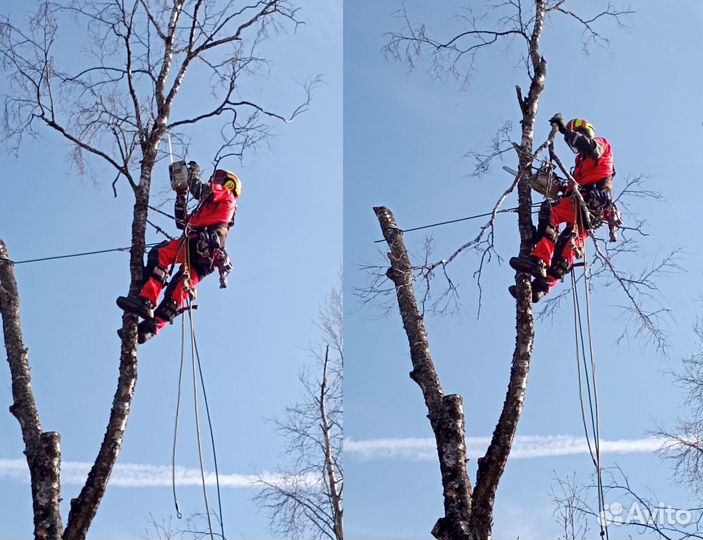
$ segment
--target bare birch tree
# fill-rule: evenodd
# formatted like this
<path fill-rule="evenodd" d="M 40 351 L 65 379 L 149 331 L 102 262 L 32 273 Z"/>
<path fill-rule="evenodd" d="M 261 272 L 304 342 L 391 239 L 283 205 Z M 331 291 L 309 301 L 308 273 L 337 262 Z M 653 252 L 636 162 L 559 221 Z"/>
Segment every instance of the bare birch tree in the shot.
<path fill-rule="evenodd" d="M 611 502 L 600 512 L 593 496 L 598 488 L 597 482 L 578 484 L 574 476 L 570 478 L 556 478 L 560 490 L 552 492 L 552 500 L 555 506 L 554 514 L 564 531 L 566 540 L 584 538 L 587 531 L 587 520 L 592 520 L 610 528 L 610 534 L 617 537 L 637 538 L 646 533 L 649 537 L 670 540 L 702 539 L 703 506 L 693 504 L 687 507 L 675 507 L 671 505 L 665 505 L 660 497 L 641 488 L 635 487 L 623 469 L 617 466 L 604 470 L 603 489 Z"/>
<path fill-rule="evenodd" d="M 152 175 L 155 165 L 166 153 L 160 149 L 167 134 L 185 143 L 189 129 L 196 124 L 209 123 L 214 132 L 222 134 L 222 144 L 213 161 L 229 156 L 239 156 L 267 136 L 269 121 L 289 121 L 306 109 L 315 80 L 303 87 L 299 104 L 290 106 L 291 113 L 277 112 L 247 96 L 250 79 L 267 64 L 258 53 L 261 43 L 275 30 L 298 27 L 298 10 L 287 0 L 259 0 L 242 5 L 230 1 L 176 0 L 41 1 L 35 15 L 28 20 L 0 19 L 0 62 L 9 91 L 4 98 L 3 125 L 6 143 L 18 150 L 25 135 L 55 133 L 70 143 L 74 160 L 80 171 L 89 163 L 102 163 L 112 170 L 115 195 L 119 184 L 128 186 L 134 198 L 129 269 L 129 292 L 135 294 L 141 286 L 149 205 L 152 194 Z M 21 426 L 31 478 L 36 538 L 83 540 L 101 502 L 122 443 L 137 379 L 136 315 L 124 314 L 117 387 L 102 444 L 82 490 L 72 501 L 65 529 L 59 512 L 60 490 L 60 439 L 57 433 L 43 432 L 32 392 L 27 351 L 21 336 L 19 317 L 19 296 L 6 249 L 2 246 L 2 313 L 15 402 L 11 409 Z M 63 31 L 85 36 L 87 52 L 57 53 L 56 48 Z M 212 96 L 199 99 L 200 110 L 187 110 L 178 106 L 181 93 L 196 90 L 207 95 L 207 84 Z"/>
<path fill-rule="evenodd" d="M 555 507 L 554 512 L 554 517 L 560 528 L 562 535 L 558 540 L 585 540 L 587 534 L 589 530 L 588 521 L 581 510 L 585 487 L 577 485 L 575 473 L 569 476 L 563 478 L 555 477 L 555 484 L 557 485 L 552 488 L 551 497 Z"/>
<path fill-rule="evenodd" d="M 684 389 L 684 402 L 682 407 L 686 412 L 676 423 L 672 429 L 657 429 L 654 434 L 667 440 L 659 454 L 670 461 L 673 466 L 677 478 L 682 484 L 687 485 L 703 504 L 703 319 L 699 319 L 694 329 L 697 337 L 696 350 L 692 355 L 684 359 L 681 369 L 674 374 L 675 382 Z"/>
<path fill-rule="evenodd" d="M 604 11 L 585 18 L 568 9 L 564 0 L 509 0 L 491 5 L 486 13 L 475 13 L 469 8 L 457 16 L 464 29 L 455 35 L 440 39 L 433 37 L 425 25 L 413 24 L 404 8 L 398 13 L 404 29 L 390 34 L 386 52 L 391 57 L 404 62 L 412 69 L 420 61 L 428 61 L 435 76 L 448 75 L 466 84 L 473 73 L 475 59 L 486 48 L 498 42 L 509 42 L 514 47 L 521 47 L 528 85 L 526 94 L 519 85 L 516 90 L 520 120 L 520 142 L 511 142 L 506 126 L 495 137 L 493 150 L 484 154 L 476 154 L 476 173 L 485 172 L 493 159 L 514 151 L 518 158 L 517 174 L 512 184 L 503 192 L 477 235 L 437 262 L 412 265 L 406 249 L 402 232 L 389 208 L 379 207 L 374 209 L 389 250 L 390 267 L 383 277 L 378 277 L 364 294 L 368 297 L 384 293 L 383 282 L 385 276 L 391 280 L 409 343 L 413 368 L 409 376 L 421 387 L 436 440 L 443 487 L 445 515 L 439 519 L 431 532 L 439 540 L 491 539 L 496 492 L 508 459 L 525 399 L 535 333 L 535 328 L 529 276 L 523 273 L 516 274 L 516 338 L 508 387 L 502 409 L 486 453 L 479 460 L 474 486 L 468 476 L 463 401 L 460 395 L 445 394 L 433 363 L 424 317 L 424 308 L 432 278 L 440 271 L 448 280 L 450 292 L 454 286 L 447 274 L 447 267 L 461 254 L 473 250 L 480 254 L 479 280 L 483 265 L 495 252 L 493 243 L 495 220 L 508 196 L 517 191 L 520 255 L 529 255 L 533 241 L 532 203 L 531 184 L 534 165 L 540 154 L 549 148 L 556 134 L 554 127 L 545 143 L 535 148 L 535 130 L 540 101 L 547 75 L 547 62 L 541 53 L 540 45 L 547 20 L 556 16 L 563 16 L 576 21 L 583 29 L 584 47 L 592 42 L 603 43 L 607 39 L 600 33 L 599 24 L 608 19 L 621 26 L 630 10 L 619 10 L 609 3 Z M 414 283 L 418 278 L 424 281 L 419 309 Z"/>
<path fill-rule="evenodd" d="M 282 480 L 274 482 L 259 478 L 263 488 L 256 498 L 257 504 L 269 512 L 272 530 L 286 538 L 322 538 L 332 540 L 343 540 L 343 486 L 344 482 L 342 456 L 343 368 L 343 319 L 341 287 L 333 289 L 319 317 L 319 325 L 323 333 L 325 345 L 313 351 L 315 365 L 301 373 L 299 378 L 304 394 L 302 401 L 287 409 L 286 418 L 276 421 L 277 428 L 286 441 L 286 454 L 291 461 L 290 467 L 280 472 Z"/>

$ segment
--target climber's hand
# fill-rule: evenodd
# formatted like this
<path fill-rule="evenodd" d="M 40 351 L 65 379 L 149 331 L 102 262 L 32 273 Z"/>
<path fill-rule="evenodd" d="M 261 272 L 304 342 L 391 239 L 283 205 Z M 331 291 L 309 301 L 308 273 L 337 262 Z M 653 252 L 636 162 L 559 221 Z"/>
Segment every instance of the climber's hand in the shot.
<path fill-rule="evenodd" d="M 549 121 L 550 125 L 556 125 L 560 133 L 564 133 L 566 129 L 566 124 L 565 126 L 564 120 L 561 114 L 562 113 L 556 113 Z"/>
<path fill-rule="evenodd" d="M 189 179 L 195 179 L 199 180 L 201 175 L 201 169 L 198 163 L 194 161 L 190 161 L 187 166 L 188 167 Z"/>

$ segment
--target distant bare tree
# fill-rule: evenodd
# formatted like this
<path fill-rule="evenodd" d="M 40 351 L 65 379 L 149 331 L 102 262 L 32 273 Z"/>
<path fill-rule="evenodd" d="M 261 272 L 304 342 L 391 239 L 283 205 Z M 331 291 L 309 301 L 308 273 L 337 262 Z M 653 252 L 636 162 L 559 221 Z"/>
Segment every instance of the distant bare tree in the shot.
<path fill-rule="evenodd" d="M 663 441 L 658 454 L 672 464 L 676 478 L 681 484 L 691 488 L 693 498 L 698 500 L 698 506 L 693 505 L 689 508 L 662 507 L 661 498 L 653 494 L 645 494 L 643 488 L 636 488 L 622 469 L 617 467 L 606 470 L 607 478 L 602 489 L 610 495 L 610 504 L 607 510 L 612 519 L 610 524 L 639 533 L 647 531 L 655 533 L 658 537 L 667 539 L 702 538 L 701 527 L 703 519 L 703 327 L 700 319 L 694 328 L 697 339 L 697 351 L 689 357 L 684 359 L 682 369 L 674 374 L 676 382 L 686 390 L 684 405 L 690 415 L 679 419 L 672 429 L 657 428 L 651 434 Z M 577 485 L 575 477 L 556 478 L 559 491 L 554 490 L 552 499 L 555 505 L 555 514 L 562 525 L 572 530 L 587 517 L 598 517 L 598 513 L 589 502 L 588 495 L 597 489 L 597 485 Z M 627 514 L 632 511 L 636 521 L 627 523 Z M 641 523 L 640 518 L 653 517 L 649 522 Z M 686 518 L 675 522 L 677 514 Z"/>
<path fill-rule="evenodd" d="M 685 390 L 685 397 L 682 409 L 687 410 L 686 417 L 679 418 L 672 431 L 661 428 L 655 431 L 656 435 L 664 437 L 667 441 L 660 453 L 672 463 L 678 480 L 691 488 L 697 497 L 703 502 L 703 319 L 699 319 L 695 327 L 695 331 L 697 338 L 697 351 L 683 361 L 683 365 L 681 370 L 675 374 L 676 382 Z"/>
<path fill-rule="evenodd" d="M 313 350 L 316 365 L 303 371 L 299 377 L 304 393 L 302 401 L 287 409 L 287 417 L 276 422 L 277 428 L 286 440 L 286 455 L 291 461 L 290 467 L 280 472 L 283 479 L 275 482 L 268 481 L 262 476 L 259 481 L 263 488 L 255 499 L 258 505 L 269 512 L 272 530 L 286 538 L 324 538 L 332 540 L 343 540 L 343 465 L 342 461 L 343 335 L 343 319 L 341 287 L 333 290 L 319 316 L 319 325 L 323 332 L 325 345 Z"/>
<path fill-rule="evenodd" d="M 148 539 L 154 537 L 158 540 L 174 540 L 186 538 L 194 540 L 202 540 L 209 538 L 217 537 L 222 539 L 222 535 L 212 531 L 210 528 L 210 521 L 214 519 L 220 524 L 219 517 L 213 513 L 209 517 L 204 513 L 196 513 L 185 518 L 185 522 L 183 526 L 177 527 L 173 525 L 173 516 L 159 520 L 150 514 L 147 522 L 146 535 Z"/>
<path fill-rule="evenodd" d="M 577 486 L 575 472 L 572 476 L 563 478 L 556 477 L 556 486 L 552 488 L 551 497 L 555 507 L 554 516 L 562 531 L 563 536 L 558 540 L 584 540 L 589 529 L 588 522 L 585 515 L 581 512 L 583 493 L 586 488 L 582 486 Z"/>
<path fill-rule="evenodd" d="M 18 150 L 24 137 L 53 132 L 69 142 L 76 167 L 82 171 L 90 158 L 111 168 L 115 193 L 120 179 L 130 188 L 134 198 L 129 269 L 129 293 L 136 294 L 142 285 L 146 230 L 154 167 L 167 153 L 160 148 L 168 133 L 180 144 L 181 154 L 190 129 L 197 124 L 208 123 L 215 134 L 219 132 L 223 139 L 213 161 L 241 154 L 267 137 L 269 119 L 286 122 L 306 110 L 315 79 L 303 87 L 301 103 L 283 115 L 246 96 L 255 92 L 250 80 L 265 67 L 267 60 L 258 54 L 261 43 L 275 30 L 298 27 L 298 10 L 287 0 L 259 0 L 244 4 L 198 0 L 61 0 L 41 1 L 35 15 L 24 21 L 0 17 L 0 63 L 9 93 L 4 97 L 3 122 L 6 143 Z M 93 466 L 79 495 L 73 498 L 65 530 L 59 511 L 60 438 L 57 433 L 42 431 L 31 388 L 28 358 L 19 327 L 19 297 L 6 250 L 2 245 L 2 313 L 15 402 L 11 410 L 21 425 L 31 477 L 36 538 L 83 540 L 102 499 L 123 440 L 137 378 L 136 315 L 124 314 L 118 383 L 105 435 Z M 56 51 L 63 32 L 84 37 L 77 51 Z M 182 92 L 197 92 L 200 97 L 195 110 L 178 106 Z"/>
<path fill-rule="evenodd" d="M 561 492 L 553 492 L 553 501 L 555 505 L 555 515 L 568 532 L 567 539 L 572 538 L 571 531 L 584 532 L 583 525 L 586 519 L 594 519 L 610 528 L 610 535 L 619 537 L 636 538 L 646 533 L 665 540 L 703 539 L 703 506 L 692 506 L 684 508 L 665 505 L 656 494 L 646 494 L 644 490 L 635 488 L 626 474 L 619 466 L 604 469 L 603 490 L 609 502 L 601 513 L 589 499 L 589 494 L 593 494 L 597 488 L 597 483 L 581 485 L 576 484 L 575 477 L 564 479 L 556 478 Z"/>

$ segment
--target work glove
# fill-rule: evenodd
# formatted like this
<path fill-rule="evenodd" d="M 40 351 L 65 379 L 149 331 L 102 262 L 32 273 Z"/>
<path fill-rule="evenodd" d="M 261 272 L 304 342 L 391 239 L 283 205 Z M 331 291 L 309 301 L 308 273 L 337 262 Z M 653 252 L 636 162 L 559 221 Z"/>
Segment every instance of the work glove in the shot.
<path fill-rule="evenodd" d="M 201 169 L 198 163 L 194 161 L 190 161 L 187 166 L 189 175 L 189 180 L 200 180 L 201 173 Z"/>
<path fill-rule="evenodd" d="M 561 114 L 562 113 L 556 113 L 549 121 L 550 125 L 556 125 L 558 128 L 559 132 L 563 134 L 566 130 L 566 126 L 564 122 L 564 120 Z"/>

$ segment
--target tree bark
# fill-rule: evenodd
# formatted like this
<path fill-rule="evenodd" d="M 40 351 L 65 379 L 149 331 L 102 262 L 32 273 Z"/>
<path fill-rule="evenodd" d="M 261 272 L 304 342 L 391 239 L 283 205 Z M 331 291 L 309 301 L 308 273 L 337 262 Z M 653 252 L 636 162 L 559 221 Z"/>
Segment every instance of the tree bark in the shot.
<path fill-rule="evenodd" d="M 524 404 L 535 332 L 531 294 L 531 283 L 528 274 L 518 273 L 516 277 L 517 292 L 516 309 L 516 340 L 509 383 L 501 414 L 494 430 L 491 442 L 484 457 L 479 459 L 471 520 L 471 529 L 477 538 L 491 538 L 493 523 L 493 511 L 497 487 L 506 465 Z M 539 45 L 545 21 L 546 9 L 544 0 L 535 0 L 536 15 L 530 42 L 530 57 L 534 70 L 527 98 L 522 100 L 518 91 L 518 99 L 522 113 L 522 135 L 519 149 L 518 218 L 520 237 L 520 255 L 530 255 L 533 243 L 532 203 L 530 182 L 532 175 L 534 130 L 540 97 L 545 85 L 547 62 L 539 53 Z"/>
<path fill-rule="evenodd" d="M 11 262 L 4 242 L 0 239 L 0 313 L 2 317 L 4 339 L 12 381 L 13 403 L 10 407 L 10 411 L 17 419 L 21 428 L 30 475 L 34 516 L 34 538 L 38 540 L 59 540 L 64 532 L 60 512 L 60 465 L 61 461 L 60 446 L 60 435 L 55 432 L 43 432 L 32 390 L 28 351 L 24 346 L 20 321 L 20 303 L 19 294 Z"/>
<path fill-rule="evenodd" d="M 136 327 L 138 319 L 136 315 L 125 313 L 123 317 L 123 325 L 124 337 L 121 348 L 118 383 L 113 402 L 107 427 L 100 449 L 86 481 L 78 497 L 72 499 L 67 526 L 64 536 L 65 540 L 81 540 L 85 538 L 104 495 L 113 468 L 118 456 L 125 433 L 137 380 L 137 354 Z M 157 148 L 161 138 L 153 136 L 142 164 L 139 185 L 135 194 L 136 200 L 134 205 L 130 257 L 130 293 L 136 294 L 139 290 L 143 279 L 143 260 L 145 249 L 146 224 L 151 175 L 155 160 Z"/>
<path fill-rule="evenodd" d="M 413 369 L 409 375 L 421 388 L 428 411 L 428 416 L 436 439 L 442 479 L 445 516 L 439 519 L 431 532 L 438 540 L 467 540 L 471 538 L 469 521 L 471 513 L 472 489 L 466 466 L 467 460 L 463 406 L 463 399 L 457 395 L 444 395 L 431 356 L 428 337 L 423 318 L 418 309 L 414 290 L 412 266 L 400 231 L 390 210 L 384 207 L 374 208 L 384 236 L 391 250 L 388 256 L 391 266 L 386 275 L 394 282 L 401 316 L 410 347 Z"/>
<path fill-rule="evenodd" d="M 320 390 L 319 410 L 321 422 L 325 460 L 325 469 L 329 486 L 329 494 L 330 502 L 334 519 L 334 526 L 335 540 L 344 540 L 342 497 L 339 489 L 340 481 L 337 477 L 335 469 L 335 459 L 332 442 L 332 428 L 329 422 L 327 411 L 328 374 L 329 346 L 327 346 L 323 366 L 323 372 Z"/>

